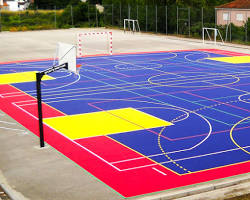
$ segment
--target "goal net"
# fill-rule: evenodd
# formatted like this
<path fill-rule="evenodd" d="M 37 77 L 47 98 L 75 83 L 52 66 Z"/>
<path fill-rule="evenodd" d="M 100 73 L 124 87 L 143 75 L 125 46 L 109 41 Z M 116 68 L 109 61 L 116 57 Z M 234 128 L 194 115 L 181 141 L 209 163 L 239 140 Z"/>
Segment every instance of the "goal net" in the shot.
<path fill-rule="evenodd" d="M 66 63 L 68 63 L 68 70 L 73 71 L 71 72 L 77 73 L 76 64 L 76 46 L 71 44 L 63 43 L 59 42 L 57 45 L 54 61 L 54 65 L 58 64 L 59 65 Z"/>
<path fill-rule="evenodd" d="M 203 44 L 208 41 L 214 43 L 216 45 L 218 41 L 222 43 L 223 45 L 224 43 L 224 42 L 221 34 L 219 30 L 215 28 L 210 28 L 204 27 L 202 30 L 202 34 Z"/>
<path fill-rule="evenodd" d="M 86 33 L 79 33 L 77 36 L 77 56 L 80 57 L 91 55 L 112 55 L 112 32 L 90 32 Z"/>

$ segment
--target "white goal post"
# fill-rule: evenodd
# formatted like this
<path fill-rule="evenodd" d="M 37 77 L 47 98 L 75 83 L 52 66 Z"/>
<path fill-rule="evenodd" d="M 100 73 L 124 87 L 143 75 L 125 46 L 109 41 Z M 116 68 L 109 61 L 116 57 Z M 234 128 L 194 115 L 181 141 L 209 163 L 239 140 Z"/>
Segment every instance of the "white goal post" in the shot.
<path fill-rule="evenodd" d="M 138 20 L 130 19 L 124 19 L 124 33 L 127 29 L 128 27 L 128 31 L 136 32 L 136 31 L 140 32 L 140 28 Z M 132 29 L 131 27 L 132 25 Z"/>
<path fill-rule="evenodd" d="M 86 49 L 89 47 L 86 47 L 86 42 L 87 44 L 88 39 L 93 38 L 95 38 L 95 42 L 96 41 L 100 40 L 100 37 L 106 37 L 106 42 L 105 42 L 107 46 L 107 54 L 108 54 L 112 55 L 113 51 L 112 33 L 113 32 L 87 32 L 85 33 L 78 33 L 77 36 L 77 57 L 81 57 L 85 55 L 86 55 Z M 98 49 L 97 50 L 98 52 Z"/>
<path fill-rule="evenodd" d="M 219 30 L 215 28 L 211 28 L 203 27 L 202 32 L 203 45 L 204 43 L 205 45 L 205 35 L 207 32 L 207 35 L 210 41 L 212 41 L 212 39 L 209 33 L 210 32 L 212 31 L 214 34 L 213 41 L 216 46 L 217 42 L 217 37 L 218 35 L 223 45 L 224 43 L 224 42 L 221 34 Z"/>

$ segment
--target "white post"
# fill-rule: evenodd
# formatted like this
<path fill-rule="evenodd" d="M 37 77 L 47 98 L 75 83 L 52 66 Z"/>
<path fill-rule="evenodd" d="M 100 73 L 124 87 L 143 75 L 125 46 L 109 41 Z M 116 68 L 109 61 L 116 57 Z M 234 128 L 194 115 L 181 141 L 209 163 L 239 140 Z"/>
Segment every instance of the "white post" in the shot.
<path fill-rule="evenodd" d="M 112 32 L 109 32 L 110 37 L 109 40 L 109 52 L 111 56 L 113 53 L 113 37 Z"/>
<path fill-rule="evenodd" d="M 214 29 L 214 44 L 216 45 L 217 32 L 217 29 Z"/>
<path fill-rule="evenodd" d="M 137 22 L 138 30 L 140 33 L 140 29 L 139 22 L 140 21 L 136 20 Z"/>
<path fill-rule="evenodd" d="M 133 22 L 133 32 L 135 32 L 135 20 L 131 21 Z"/>
<path fill-rule="evenodd" d="M 205 37 L 204 28 L 202 28 L 202 34 L 203 44 L 205 44 Z"/>
<path fill-rule="evenodd" d="M 124 33 L 126 30 L 126 19 L 124 19 Z"/>
<path fill-rule="evenodd" d="M 81 34 L 79 34 L 81 33 L 77 34 L 77 55 L 78 57 L 82 57 L 83 53 L 82 55 L 82 43 Z"/>

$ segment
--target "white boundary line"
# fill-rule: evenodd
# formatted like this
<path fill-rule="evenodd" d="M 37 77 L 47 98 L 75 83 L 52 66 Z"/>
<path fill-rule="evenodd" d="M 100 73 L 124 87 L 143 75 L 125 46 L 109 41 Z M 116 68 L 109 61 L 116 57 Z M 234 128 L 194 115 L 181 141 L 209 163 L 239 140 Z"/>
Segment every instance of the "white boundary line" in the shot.
<path fill-rule="evenodd" d="M 163 175 L 166 176 L 167 174 L 161 171 L 154 167 L 151 169 L 153 169 Z"/>
<path fill-rule="evenodd" d="M 172 161 L 168 161 L 156 163 L 148 165 L 145 165 L 134 167 L 129 168 L 120 170 L 121 171 L 127 171 L 131 170 L 138 169 L 146 167 L 150 167 L 155 166 L 161 164 L 161 165 L 164 164 L 172 163 L 173 161 L 177 162 L 179 161 L 183 161 L 193 159 L 204 157 L 208 156 L 215 155 L 228 152 L 240 150 L 241 151 L 243 151 L 239 148 L 233 148 L 235 149 L 230 149 L 216 152 L 205 154 L 189 157 L 178 159 L 176 159 Z M 250 148 L 250 146 L 244 146 L 243 148 L 245 149 Z M 147 159 L 146 156 L 145 159 Z"/>
<path fill-rule="evenodd" d="M 227 150 L 219 152 L 209 153 L 211 154 L 205 154 L 197 156 L 196 156 L 185 158 L 179 159 L 175 161 L 178 161 L 190 159 L 201 157 L 207 156 L 209 155 L 213 155 L 221 153 L 230 151 L 239 150 L 239 148 L 234 149 L 228 150 Z M 106 161 L 107 163 L 108 164 L 115 168 L 119 171 L 125 171 L 129 169 L 133 169 L 132 168 L 124 169 L 126 170 L 121 170 L 117 168 L 110 163 L 104 159 L 102 158 L 97 155 L 91 151 L 89 150 L 91 152 L 95 155 L 102 160 L 103 159 L 103 161 Z M 72 141 L 86 150 L 88 150 L 88 149 L 79 144 L 74 141 L 70 139 Z M 14 103 L 13 103 L 14 105 L 23 110 L 23 109 L 18 106 Z M 245 146 L 247 147 L 242 147 L 245 148 L 249 148 L 249 146 Z M 29 113 L 32 116 L 37 119 L 36 117 Z M 172 162 L 172 161 L 168 161 L 164 163 L 171 162 Z M 142 167 L 148 166 L 150 165 L 146 165 Z M 62 135 L 62 134 L 57 131 L 58 133 Z M 63 135 L 63 136 L 67 138 L 67 137 Z M 200 144 L 195 145 L 197 146 Z M 157 165 L 156 163 L 155 165 Z M 137 166 L 136 168 L 138 168 Z"/>
<path fill-rule="evenodd" d="M 93 152 L 87 148 L 81 145 L 68 137 L 64 135 L 52 127 L 48 125 L 45 123 L 43 124 L 47 126 L 58 133 L 72 142 L 78 146 L 79 146 L 90 153 L 98 158 L 104 162 L 118 171 L 122 171 L 121 170 L 113 165 L 109 162 L 107 161 L 103 158 Z M 38 120 L 38 118 L 33 115 L 22 108 L 14 103 L 12 103 L 12 104 L 26 113 L 35 119 Z"/>

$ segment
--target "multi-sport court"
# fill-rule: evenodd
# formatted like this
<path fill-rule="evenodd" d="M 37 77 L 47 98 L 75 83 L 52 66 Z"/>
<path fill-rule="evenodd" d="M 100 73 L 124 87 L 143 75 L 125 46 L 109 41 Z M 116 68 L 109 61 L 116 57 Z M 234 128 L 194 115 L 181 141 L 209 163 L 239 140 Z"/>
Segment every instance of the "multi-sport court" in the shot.
<path fill-rule="evenodd" d="M 78 75 L 64 69 L 44 76 L 42 83 L 42 92 L 44 127 L 45 141 L 74 162 L 124 197 L 131 197 L 204 182 L 240 174 L 249 173 L 250 143 L 250 55 L 213 49 L 183 51 L 139 53 L 77 58 L 77 65 L 80 71 Z M 9 115 L 35 134 L 39 135 L 38 126 L 35 72 L 47 69 L 53 65 L 53 60 L 35 60 L 31 61 L 19 61 L 0 64 L 0 109 Z"/>

